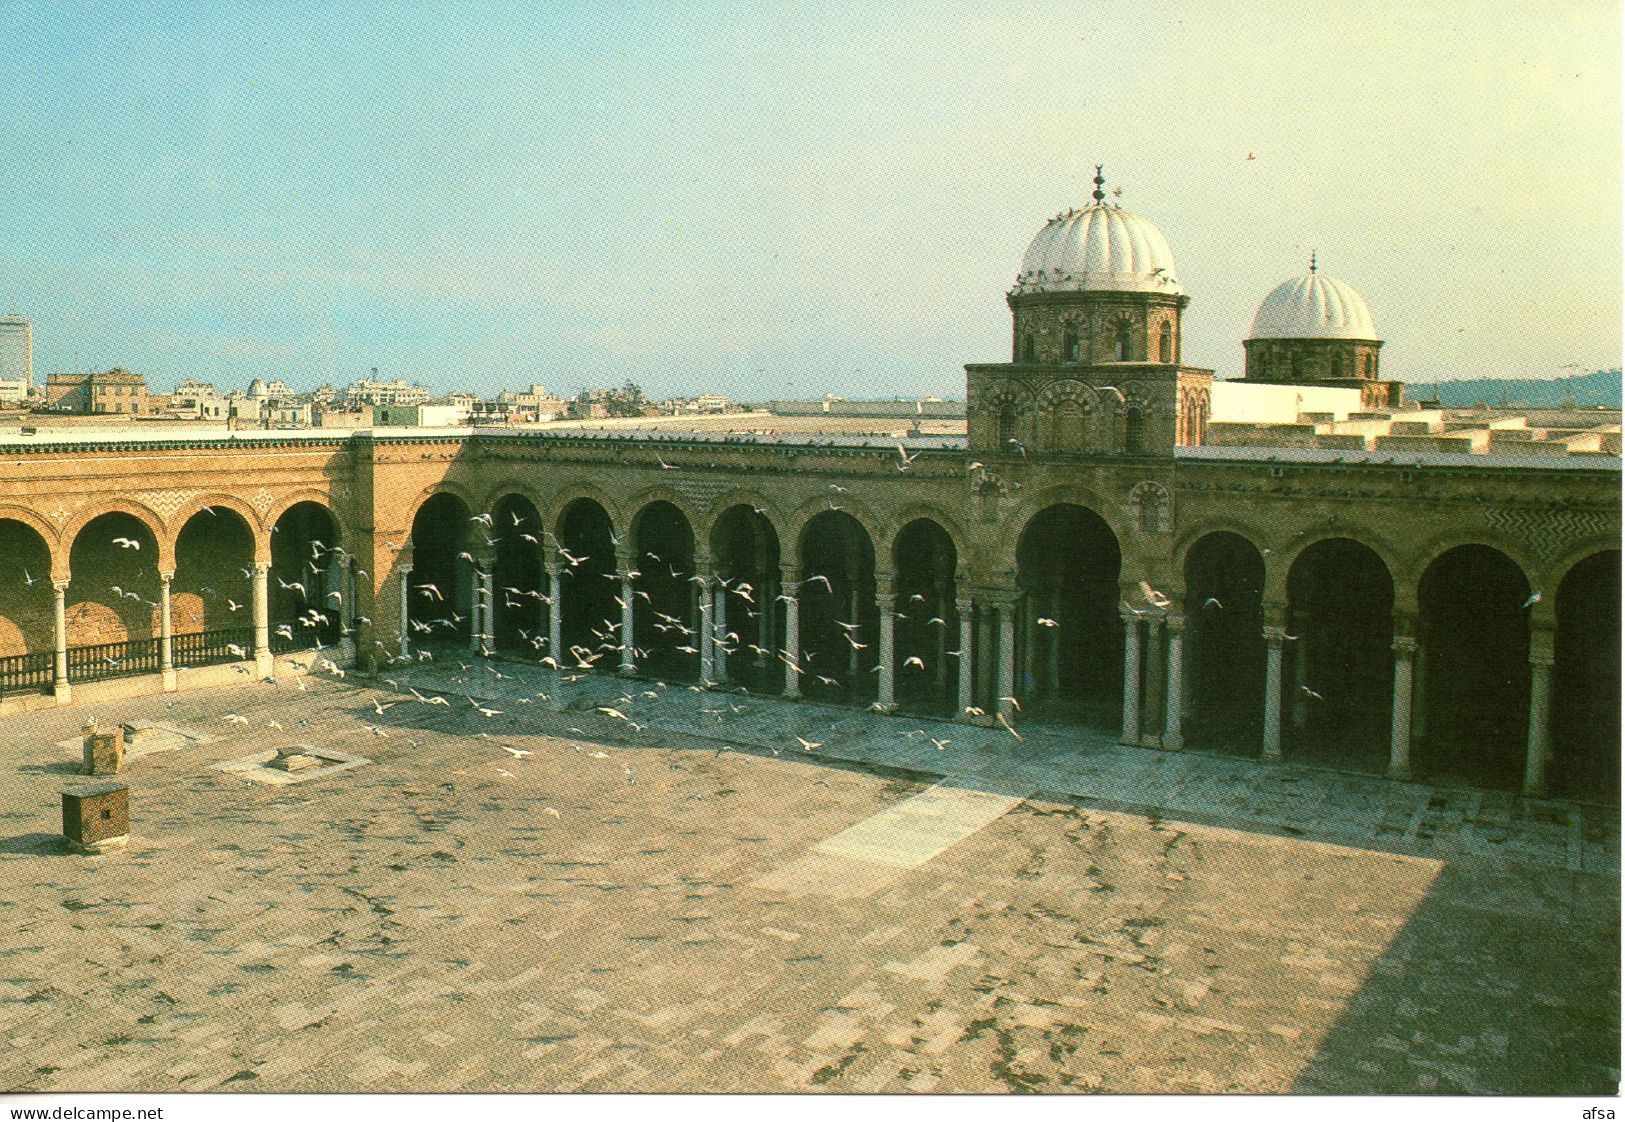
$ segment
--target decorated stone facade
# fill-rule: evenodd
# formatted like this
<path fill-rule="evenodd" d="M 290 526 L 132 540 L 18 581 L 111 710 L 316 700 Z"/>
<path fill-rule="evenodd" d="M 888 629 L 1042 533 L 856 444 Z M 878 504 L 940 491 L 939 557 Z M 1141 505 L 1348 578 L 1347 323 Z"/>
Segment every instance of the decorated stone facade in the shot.
<path fill-rule="evenodd" d="M 1178 329 L 1184 298 L 1160 233 L 1097 194 L 1094 206 L 1056 217 L 1032 244 L 1009 306 L 1034 335 L 1032 359 L 967 367 L 969 444 L 915 437 L 863 443 L 675 434 L 659 439 L 562 431 L 275 433 L 215 440 L 141 432 L 117 439 L 28 437 L 0 449 L 0 712 L 309 672 L 317 656 L 366 673 L 450 644 L 463 658 L 504 657 L 578 673 L 658 674 L 663 680 L 976 720 L 1064 719 L 1127 743 L 1175 749 L 1188 746 L 1585 799 L 1618 800 L 1620 481 L 1619 457 L 1506 458 L 1200 447 L 1212 373 L 1179 363 Z M 1167 363 L 1145 355 L 1167 325 L 1173 334 Z M 1356 324 L 1345 343 L 1375 352 L 1374 332 Z M 1274 347 L 1314 335 L 1258 337 Z"/>
<path fill-rule="evenodd" d="M 1180 317 L 1189 300 L 1177 279 L 1173 257 L 1162 234 L 1148 219 L 1105 202 L 1104 182 L 1097 168 L 1093 204 L 1056 215 L 1039 232 L 1028 249 L 1014 287 L 1007 296 L 1013 323 L 1011 363 L 967 366 L 967 411 L 971 452 L 985 457 L 1036 452 L 1060 455 L 1169 455 L 1186 433 L 1187 405 L 1181 393 L 1212 373 L 1180 365 Z"/>

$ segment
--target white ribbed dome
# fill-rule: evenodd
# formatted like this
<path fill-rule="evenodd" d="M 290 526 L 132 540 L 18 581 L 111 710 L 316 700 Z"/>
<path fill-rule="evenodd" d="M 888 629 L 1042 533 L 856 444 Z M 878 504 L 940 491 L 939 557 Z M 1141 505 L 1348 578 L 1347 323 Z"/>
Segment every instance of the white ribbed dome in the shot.
<path fill-rule="evenodd" d="M 1345 283 L 1312 271 L 1309 275 L 1289 280 L 1276 287 L 1264 300 L 1257 311 L 1249 339 L 1335 339 L 1379 341 L 1368 306 L 1359 293 Z"/>
<path fill-rule="evenodd" d="M 1147 219 L 1116 207 L 1098 203 L 1056 216 L 1038 233 L 1025 254 L 1015 290 L 1018 294 L 1046 291 L 1106 291 L 1141 292 L 1182 295 L 1171 252 L 1161 232 Z"/>

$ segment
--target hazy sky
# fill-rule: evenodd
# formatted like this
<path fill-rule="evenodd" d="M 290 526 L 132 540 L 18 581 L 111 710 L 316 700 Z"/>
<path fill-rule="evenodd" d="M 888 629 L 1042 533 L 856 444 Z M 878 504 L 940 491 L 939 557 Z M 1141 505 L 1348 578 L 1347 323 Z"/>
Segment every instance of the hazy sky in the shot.
<path fill-rule="evenodd" d="M 382 373 L 484 392 L 534 381 L 562 391 L 634 379 L 658 395 L 713 389 L 740 396 L 963 393 L 963 363 L 1008 360 L 1007 291 L 1031 237 L 1056 212 L 1087 201 L 1092 164 L 1168 237 L 1187 293 L 1185 360 L 1234 377 L 1257 303 L 1319 250 L 1323 271 L 1357 287 L 1374 309 L 1387 377 L 1545 376 L 1619 364 L 1621 337 L 1620 31 L 1615 3 L 1100 2 L 523 4 L 35 3 L 0 0 L 0 200 L 0 304 L 34 320 L 37 372 L 127 366 L 162 386 L 189 375 L 233 385 L 277 375 L 300 387 Z"/>

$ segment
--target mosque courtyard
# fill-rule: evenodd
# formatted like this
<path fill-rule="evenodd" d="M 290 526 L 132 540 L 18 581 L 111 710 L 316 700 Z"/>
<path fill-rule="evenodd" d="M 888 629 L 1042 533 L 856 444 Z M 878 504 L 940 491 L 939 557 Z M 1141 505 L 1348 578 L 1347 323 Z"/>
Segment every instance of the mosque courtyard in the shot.
<path fill-rule="evenodd" d="M 1125 748 L 1077 726 L 977 727 L 604 677 L 567 682 L 537 669 L 441 659 L 389 684 L 318 676 L 77 706 L 11 718 L 0 729 L 0 1035 L 0 1086 L 7 1091 L 1256 1092 L 1614 1094 L 1618 1083 L 1618 811 L 1196 754 Z M 179 746 L 127 760 L 132 826 L 128 848 L 94 857 L 69 854 L 60 838 L 59 791 L 75 784 L 82 722 L 152 721 Z M 366 760 L 267 781 L 258 760 L 291 743 Z"/>

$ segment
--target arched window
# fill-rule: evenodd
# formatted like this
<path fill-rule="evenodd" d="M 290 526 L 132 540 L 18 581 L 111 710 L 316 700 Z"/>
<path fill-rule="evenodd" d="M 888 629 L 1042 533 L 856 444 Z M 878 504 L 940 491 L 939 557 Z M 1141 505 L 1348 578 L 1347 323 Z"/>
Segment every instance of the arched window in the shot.
<path fill-rule="evenodd" d="M 1364 361 L 1365 369 L 1365 377 L 1368 379 L 1374 379 L 1375 375 L 1375 356 L 1371 354 L 1367 354 Z"/>
<path fill-rule="evenodd" d="M 1035 361 L 1036 353 L 1035 339 L 1030 333 L 1022 336 L 1020 344 L 1020 361 L 1029 363 Z"/>
<path fill-rule="evenodd" d="M 1173 363 L 1173 341 L 1171 324 L 1164 322 L 1159 333 L 1159 361 L 1163 363 Z"/>
<path fill-rule="evenodd" d="M 1064 360 L 1068 362 L 1077 362 L 1080 358 L 1080 345 L 1077 325 L 1069 320 L 1065 326 L 1063 338 L 1063 352 Z"/>
<path fill-rule="evenodd" d="M 1016 412 L 1014 406 L 1010 404 L 1006 404 L 1000 407 L 997 418 L 997 426 L 996 441 L 998 449 L 1002 451 L 1007 451 L 1009 442 L 1016 437 Z"/>
<path fill-rule="evenodd" d="M 1294 381 L 1301 381 L 1303 377 L 1302 363 L 1302 359 L 1299 353 L 1294 352 L 1291 356 L 1290 362 L 1291 368 L 1291 376 Z"/>
<path fill-rule="evenodd" d="M 1144 437 L 1144 423 L 1142 411 L 1137 407 L 1131 407 L 1125 414 L 1125 451 L 1132 453 L 1142 451 L 1142 445 Z"/>
<path fill-rule="evenodd" d="M 1116 330 L 1114 356 L 1117 361 L 1130 361 L 1132 357 L 1133 345 L 1131 324 L 1127 321 L 1118 322 Z"/>

